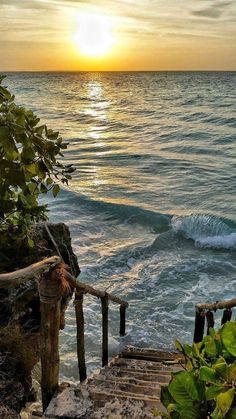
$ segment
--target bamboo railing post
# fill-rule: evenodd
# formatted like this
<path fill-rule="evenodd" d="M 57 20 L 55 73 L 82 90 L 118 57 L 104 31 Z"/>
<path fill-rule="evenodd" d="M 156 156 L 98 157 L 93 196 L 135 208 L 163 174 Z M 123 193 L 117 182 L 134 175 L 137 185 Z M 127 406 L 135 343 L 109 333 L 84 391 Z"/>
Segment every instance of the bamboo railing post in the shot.
<path fill-rule="evenodd" d="M 214 328 L 214 323 L 215 325 L 214 319 L 214 315 L 212 311 L 208 310 L 206 313 L 207 327 L 207 335 L 209 335 L 210 328 Z"/>
<path fill-rule="evenodd" d="M 202 341 L 204 333 L 205 317 L 205 312 L 202 310 L 198 310 L 200 309 L 196 308 L 195 317 L 195 322 L 194 339 L 194 343 L 198 343 L 198 342 Z"/>
<path fill-rule="evenodd" d="M 53 281 L 44 274 L 39 284 L 39 285 L 41 320 L 40 341 L 41 372 L 41 385 L 42 397 L 43 411 L 45 411 L 58 387 L 59 377 L 59 340 L 60 318 L 60 283 L 56 281 Z"/>
<path fill-rule="evenodd" d="M 105 292 L 105 296 L 101 298 L 102 310 L 102 367 L 103 367 L 108 364 L 108 296 Z"/>
<path fill-rule="evenodd" d="M 74 301 L 76 317 L 77 331 L 77 349 L 78 365 L 80 378 L 80 382 L 84 381 L 87 377 L 86 369 L 85 354 L 85 349 L 84 328 L 84 324 L 83 303 L 83 292 L 81 291 L 75 291 L 75 299 Z"/>
<path fill-rule="evenodd" d="M 222 319 L 221 318 L 221 323 L 222 325 L 226 323 L 226 322 L 231 320 L 232 315 L 232 311 L 231 308 L 226 309 L 228 308 L 226 308 L 223 312 Z"/>
<path fill-rule="evenodd" d="M 125 336 L 126 332 L 126 306 L 124 305 L 120 305 L 120 336 Z"/>

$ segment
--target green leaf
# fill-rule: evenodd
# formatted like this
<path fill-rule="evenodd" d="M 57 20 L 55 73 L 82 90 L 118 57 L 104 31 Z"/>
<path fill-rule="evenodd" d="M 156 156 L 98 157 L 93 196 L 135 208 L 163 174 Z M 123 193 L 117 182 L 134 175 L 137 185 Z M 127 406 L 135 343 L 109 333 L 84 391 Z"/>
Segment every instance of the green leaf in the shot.
<path fill-rule="evenodd" d="M 236 361 L 233 361 L 235 362 L 228 366 L 227 365 L 227 369 L 226 374 L 227 380 L 229 383 L 234 382 L 236 382 Z"/>
<path fill-rule="evenodd" d="M 231 408 L 228 412 L 226 416 L 226 419 L 236 419 L 236 405 L 233 406 L 235 407 L 231 407 Z"/>
<path fill-rule="evenodd" d="M 28 186 L 29 191 L 31 195 L 35 195 L 33 194 L 37 193 L 38 189 L 37 184 L 33 183 L 30 183 L 26 186 Z"/>
<path fill-rule="evenodd" d="M 205 349 L 208 356 L 212 357 L 216 357 L 217 355 L 217 347 L 215 342 L 213 338 L 211 337 L 209 337 L 209 339 L 205 344 Z"/>
<path fill-rule="evenodd" d="M 44 133 L 45 129 L 45 125 L 41 125 L 43 126 L 40 126 L 36 128 L 35 127 L 35 132 L 40 136 Z"/>
<path fill-rule="evenodd" d="M 200 376 L 199 374 L 200 380 L 201 380 L 208 383 L 215 383 L 217 379 L 217 376 L 215 371 L 211 368 L 205 366 L 201 366 L 203 367 L 200 367 Z"/>
<path fill-rule="evenodd" d="M 212 415 L 212 418 L 217 418 L 217 416 L 220 417 L 224 418 L 231 406 L 234 399 L 235 391 L 235 390 L 236 389 L 232 388 L 227 391 L 218 395 L 216 401 L 216 407 Z"/>
<path fill-rule="evenodd" d="M 200 410 L 198 406 L 193 407 L 189 406 L 187 406 L 182 409 L 179 416 L 180 419 L 199 419 L 201 417 Z"/>
<path fill-rule="evenodd" d="M 216 398 L 219 394 L 225 390 L 224 386 L 216 385 L 215 386 L 211 386 L 206 389 L 205 394 L 207 400 L 212 400 L 216 399 Z"/>
<path fill-rule="evenodd" d="M 0 97 L 1 95 L 4 99 L 5 100 L 10 100 L 12 97 L 11 93 L 4 87 L 2 86 L 0 86 Z"/>
<path fill-rule="evenodd" d="M 53 196 L 56 197 L 60 191 L 60 186 L 57 184 L 56 183 L 53 187 L 52 192 L 53 192 Z"/>
<path fill-rule="evenodd" d="M 31 248 L 35 247 L 34 246 L 34 241 L 30 238 L 28 236 L 28 246 Z"/>
<path fill-rule="evenodd" d="M 199 401 L 199 395 L 195 380 L 193 376 L 190 372 L 186 371 L 179 371 L 181 372 L 174 373 L 173 376 L 172 380 L 169 385 L 169 391 L 174 400 L 178 403 L 183 404 L 181 405 L 191 404 L 194 402 Z"/>
<path fill-rule="evenodd" d="M 0 126 L 0 142 L 1 142 L 6 140 L 6 138 L 9 138 L 9 130 L 8 128 L 4 126 Z"/>
<path fill-rule="evenodd" d="M 53 182 L 54 181 L 50 178 L 47 178 L 46 181 L 46 185 L 48 186 L 52 184 Z"/>
<path fill-rule="evenodd" d="M 227 364 L 224 358 L 222 357 L 220 357 L 213 366 L 214 370 L 218 373 L 217 374 L 223 378 L 226 378 L 227 370 Z"/>
<path fill-rule="evenodd" d="M 167 408 L 169 404 L 174 403 L 174 400 L 171 395 L 168 389 L 168 386 L 162 386 L 161 389 L 161 401 L 163 405 Z"/>
<path fill-rule="evenodd" d="M 31 164 L 29 164 L 25 166 L 26 169 L 30 174 L 34 176 L 37 175 L 38 171 L 37 165 L 33 163 Z"/>
<path fill-rule="evenodd" d="M 229 353 L 235 357 L 236 357 L 236 322 L 226 322 L 222 328 L 221 327 L 220 333 L 223 345 Z"/>
<path fill-rule="evenodd" d="M 182 344 L 176 339 L 175 342 L 175 346 L 178 351 L 182 353 L 184 353 L 184 349 Z"/>
<path fill-rule="evenodd" d="M 42 183 L 41 182 L 40 188 L 40 192 L 44 194 L 48 192 L 48 190 L 46 186 Z"/>
<path fill-rule="evenodd" d="M 24 147 L 22 152 L 21 155 L 22 159 L 27 160 L 33 160 L 35 157 L 35 152 L 33 148 L 31 147 Z"/>

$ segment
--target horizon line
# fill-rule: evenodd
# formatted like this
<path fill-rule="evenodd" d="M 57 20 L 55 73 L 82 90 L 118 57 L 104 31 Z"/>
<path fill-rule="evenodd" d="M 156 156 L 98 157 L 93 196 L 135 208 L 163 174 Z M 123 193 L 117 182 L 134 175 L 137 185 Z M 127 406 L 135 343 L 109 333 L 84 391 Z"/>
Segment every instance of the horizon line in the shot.
<path fill-rule="evenodd" d="M 225 70 L 220 69 L 216 70 L 211 69 L 207 70 L 201 69 L 202 70 L 197 69 L 193 70 L 1 70 L 0 68 L 0 74 L 7 73 L 89 73 L 87 72 L 96 73 L 116 73 L 125 72 L 129 73 L 134 72 L 145 73 L 150 72 L 150 73 L 159 72 L 209 72 L 236 72 L 236 69 L 232 70 L 229 69 Z"/>

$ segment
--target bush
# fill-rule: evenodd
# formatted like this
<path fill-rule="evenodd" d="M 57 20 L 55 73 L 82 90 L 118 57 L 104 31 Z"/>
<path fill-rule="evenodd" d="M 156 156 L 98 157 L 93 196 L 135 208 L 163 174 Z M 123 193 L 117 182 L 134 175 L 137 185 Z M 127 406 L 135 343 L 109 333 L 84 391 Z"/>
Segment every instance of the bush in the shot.
<path fill-rule="evenodd" d="M 71 165 L 65 166 L 58 161 L 57 157 L 63 157 L 62 150 L 68 148 L 58 133 L 44 125 L 40 125 L 40 119 L 33 112 L 15 104 L 14 97 L 2 83 L 4 76 L 0 76 L 0 253 L 0 259 L 4 257 L 10 249 L 19 247 L 19 244 L 26 243 L 30 247 L 34 245 L 30 237 L 30 231 L 33 223 L 47 219 L 47 206 L 39 203 L 39 195 L 44 194 L 51 190 L 54 197 L 59 193 L 61 182 L 67 184 L 74 170 Z"/>
<path fill-rule="evenodd" d="M 185 419 L 199 419 L 204 418 L 221 419 L 225 418 L 230 419 L 236 419 L 236 322 L 228 322 L 217 331 L 210 329 L 210 334 L 204 338 L 202 342 L 191 345 L 183 345 L 176 341 L 176 348 L 184 355 L 186 363 L 186 369 L 172 374 L 172 378 L 168 386 L 162 387 L 161 394 L 161 401 L 167 409 L 168 414 L 162 414 L 162 418 Z"/>

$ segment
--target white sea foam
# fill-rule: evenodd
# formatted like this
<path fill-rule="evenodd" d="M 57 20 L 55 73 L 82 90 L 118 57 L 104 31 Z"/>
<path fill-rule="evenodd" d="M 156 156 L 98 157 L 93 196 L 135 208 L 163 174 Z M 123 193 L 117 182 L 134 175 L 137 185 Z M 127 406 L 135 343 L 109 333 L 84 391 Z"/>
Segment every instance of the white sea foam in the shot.
<path fill-rule="evenodd" d="M 175 232 L 181 234 L 188 239 L 192 239 L 198 247 L 212 248 L 223 249 L 229 249 L 236 248 L 236 233 L 222 220 L 216 217 L 205 215 L 198 216 L 197 214 L 192 216 L 182 217 L 174 217 L 172 223 L 172 227 Z"/>
<path fill-rule="evenodd" d="M 196 240 L 195 241 L 196 245 L 201 246 L 199 247 L 216 248 L 222 248 L 227 249 L 236 248 L 236 233 L 232 233 L 228 235 L 219 236 L 207 237 L 200 238 Z"/>

